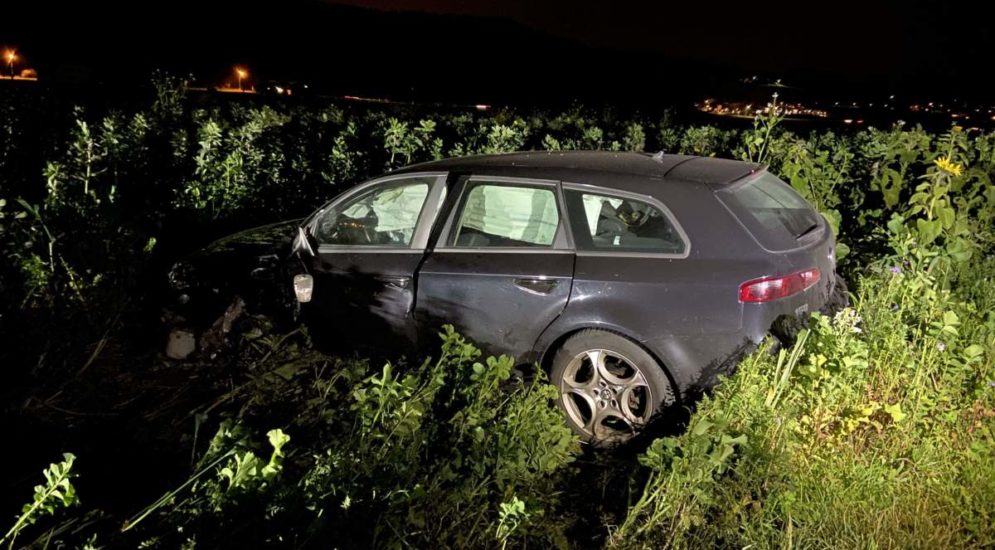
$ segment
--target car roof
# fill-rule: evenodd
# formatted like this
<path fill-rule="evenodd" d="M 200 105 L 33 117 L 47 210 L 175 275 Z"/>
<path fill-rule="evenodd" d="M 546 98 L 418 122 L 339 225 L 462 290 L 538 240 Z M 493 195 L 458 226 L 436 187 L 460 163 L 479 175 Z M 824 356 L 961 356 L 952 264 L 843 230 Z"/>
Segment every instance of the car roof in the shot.
<path fill-rule="evenodd" d="M 598 151 L 535 151 L 461 157 L 417 164 L 397 170 L 395 174 L 431 171 L 462 172 L 492 172 L 496 175 L 540 179 L 551 179 L 585 183 L 593 176 L 600 185 L 610 186 L 611 175 L 622 175 L 706 185 L 714 189 L 723 187 L 751 174 L 764 170 L 761 165 L 728 159 L 672 154 L 660 154 L 652 155 L 645 153 Z"/>

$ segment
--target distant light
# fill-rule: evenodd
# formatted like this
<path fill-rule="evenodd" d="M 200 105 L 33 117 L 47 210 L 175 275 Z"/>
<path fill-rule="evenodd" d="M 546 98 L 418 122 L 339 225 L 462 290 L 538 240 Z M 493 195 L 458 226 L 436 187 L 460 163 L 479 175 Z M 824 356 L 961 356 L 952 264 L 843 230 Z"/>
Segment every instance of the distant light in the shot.
<path fill-rule="evenodd" d="M 474 109 L 481 111 L 485 111 L 489 110 L 492 106 L 485 104 L 476 104 Z"/>
<path fill-rule="evenodd" d="M 283 94 L 285 89 L 279 86 L 275 86 L 274 88 L 277 93 L 279 94 Z"/>
<path fill-rule="evenodd" d="M 846 124 L 851 124 L 853 123 L 853 119 L 845 119 L 842 121 Z"/>

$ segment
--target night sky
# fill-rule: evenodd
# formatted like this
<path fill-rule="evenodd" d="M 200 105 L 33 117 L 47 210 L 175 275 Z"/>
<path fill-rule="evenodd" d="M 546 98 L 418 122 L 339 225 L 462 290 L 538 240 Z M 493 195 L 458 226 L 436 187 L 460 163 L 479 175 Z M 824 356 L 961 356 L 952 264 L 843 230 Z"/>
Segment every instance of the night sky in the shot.
<path fill-rule="evenodd" d="M 899 62 L 903 39 L 901 10 L 891 10 L 884 3 L 848 0 L 835 1 L 830 9 L 816 9 L 807 14 L 798 1 L 738 2 L 620 2 L 497 0 L 466 2 L 455 0 L 343 0 L 338 3 L 395 11 L 416 9 L 431 12 L 508 18 L 541 31 L 568 38 L 594 47 L 630 51 L 654 51 L 672 57 L 726 63 L 749 70 L 782 71 L 802 67 L 816 67 L 842 73 L 874 74 L 881 65 L 894 66 Z"/>
<path fill-rule="evenodd" d="M 819 3 L 778 0 L 759 2 L 702 2 L 634 1 L 624 2 L 549 0 L 542 2 L 518 0 L 336 0 L 341 3 L 385 10 L 421 10 L 431 12 L 508 18 L 533 28 L 595 47 L 620 50 L 658 52 L 671 58 L 695 60 L 740 68 L 745 72 L 782 73 L 801 70 L 852 80 L 928 86 L 914 80 L 931 76 L 957 81 L 946 83 L 967 88 L 983 88 L 987 81 L 983 64 L 991 61 L 995 53 L 994 10 L 990 3 L 920 1 L 840 0 Z"/>
<path fill-rule="evenodd" d="M 491 99 L 531 97 L 537 93 L 569 98 L 646 99 L 707 93 L 741 77 L 756 73 L 829 94 L 868 97 L 892 92 L 918 98 L 933 94 L 995 100 L 986 74 L 995 49 L 991 26 L 995 8 L 920 1 L 839 0 L 820 4 L 774 0 L 766 2 L 625 2 L 494 0 L 302 0 L 254 2 L 180 0 L 121 4 L 94 2 L 55 3 L 36 0 L 12 4 L 0 21 L 0 44 L 15 45 L 43 76 L 66 82 L 118 81 L 139 78 L 155 67 L 192 73 L 209 82 L 224 78 L 234 63 L 248 64 L 260 78 L 310 81 L 333 92 Z"/>

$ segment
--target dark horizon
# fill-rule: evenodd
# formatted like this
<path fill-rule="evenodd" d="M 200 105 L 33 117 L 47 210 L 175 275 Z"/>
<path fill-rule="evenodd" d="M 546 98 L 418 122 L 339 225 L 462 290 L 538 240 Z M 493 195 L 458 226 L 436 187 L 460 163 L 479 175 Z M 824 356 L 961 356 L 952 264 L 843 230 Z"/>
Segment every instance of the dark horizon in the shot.
<path fill-rule="evenodd" d="M 257 84 L 270 80 L 303 80 L 331 93 L 386 96 L 419 100 L 512 102 L 544 99 L 638 103 L 655 100 L 687 101 L 722 92 L 749 75 L 775 79 L 818 93 L 821 99 L 871 99 L 896 93 L 907 100 L 995 100 L 976 61 L 993 51 L 991 34 L 984 30 L 991 7 L 973 8 L 971 17 L 956 18 L 957 8 L 920 3 L 846 1 L 805 13 L 787 1 L 766 5 L 763 15 L 743 4 L 671 5 L 643 2 L 619 8 L 590 3 L 549 2 L 536 6 L 524 1 L 479 2 L 467 7 L 450 0 L 301 0 L 245 4 L 227 0 L 204 7 L 187 0 L 178 0 L 146 12 L 134 5 L 63 5 L 41 2 L 12 5 L 0 26 L 0 46 L 16 47 L 27 65 L 36 67 L 43 80 L 80 85 L 129 83 L 146 78 L 154 68 L 195 75 L 205 84 L 218 85 L 237 63 L 250 67 Z"/>

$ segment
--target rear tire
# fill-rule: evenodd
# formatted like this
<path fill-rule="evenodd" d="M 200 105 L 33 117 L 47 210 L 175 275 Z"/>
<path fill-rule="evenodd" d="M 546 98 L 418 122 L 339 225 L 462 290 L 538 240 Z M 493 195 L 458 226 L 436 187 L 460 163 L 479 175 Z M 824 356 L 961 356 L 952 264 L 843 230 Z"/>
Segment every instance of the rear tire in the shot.
<path fill-rule="evenodd" d="M 613 446 L 627 442 L 643 430 L 663 408 L 674 403 L 675 397 L 673 386 L 659 363 L 642 347 L 618 334 L 600 330 L 584 330 L 567 339 L 553 357 L 550 381 L 559 391 L 557 403 L 565 415 L 567 423 L 584 441 L 597 446 Z"/>
<path fill-rule="evenodd" d="M 770 331 L 782 346 L 786 348 L 793 346 L 799 333 L 808 326 L 809 320 L 808 316 L 801 318 L 789 315 L 783 315 L 774 321 Z M 825 304 L 819 309 L 819 313 L 830 318 L 843 309 L 849 306 L 849 294 L 847 284 L 841 276 L 834 274 L 835 281 L 834 286 Z"/>
<path fill-rule="evenodd" d="M 848 287 L 846 282 L 841 275 L 835 274 L 835 285 L 823 310 L 828 315 L 832 315 L 849 306 L 850 303 Z"/>

